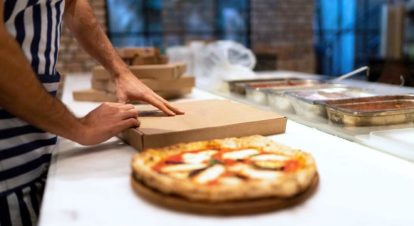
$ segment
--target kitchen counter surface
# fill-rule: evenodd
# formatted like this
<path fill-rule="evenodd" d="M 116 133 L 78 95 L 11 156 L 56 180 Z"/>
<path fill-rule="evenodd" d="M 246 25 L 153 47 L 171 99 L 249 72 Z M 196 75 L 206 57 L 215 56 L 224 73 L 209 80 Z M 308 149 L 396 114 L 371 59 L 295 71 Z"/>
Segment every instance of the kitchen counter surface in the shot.
<path fill-rule="evenodd" d="M 378 151 L 322 132 L 289 120 L 285 134 L 270 136 L 270 138 L 286 145 L 305 150 L 313 155 L 317 163 L 320 176 L 320 182 L 317 192 L 305 202 L 294 207 L 265 214 L 232 217 L 206 216 L 177 212 L 150 204 L 134 193 L 130 185 L 130 162 L 135 150 L 115 137 L 100 145 L 85 147 L 65 139 L 60 139 L 58 147 L 54 155 L 49 174 L 41 211 L 40 226 L 53 226 L 78 225 L 91 226 L 117 225 L 121 226 L 138 225 L 198 226 L 217 225 L 231 226 L 236 225 L 292 225 L 376 225 L 414 225 L 414 214 L 412 208 L 414 201 L 414 164 L 404 160 Z M 80 117 L 98 105 L 97 103 L 77 102 L 72 99 L 72 91 L 89 87 L 90 76 L 71 75 L 67 77 L 63 96 L 63 100 L 74 113 Z M 204 99 L 221 98 L 195 88 L 193 93 L 185 99 Z"/>

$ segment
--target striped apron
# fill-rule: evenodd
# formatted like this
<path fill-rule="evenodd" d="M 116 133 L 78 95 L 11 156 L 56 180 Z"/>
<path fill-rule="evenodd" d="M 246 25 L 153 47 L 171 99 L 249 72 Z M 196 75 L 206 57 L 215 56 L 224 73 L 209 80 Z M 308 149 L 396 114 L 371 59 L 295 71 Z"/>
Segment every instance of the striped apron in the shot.
<path fill-rule="evenodd" d="M 39 209 L 47 172 L 51 157 L 51 153 L 55 147 L 57 137 L 41 130 L 13 116 L 4 109 L 0 108 L 0 226 L 15 225 L 36 225 L 39 212 Z M 4 0 L 4 20 L 6 28 L 19 44 L 33 70 L 40 81 L 51 95 L 55 95 L 60 77 L 55 68 L 58 52 L 62 16 L 65 4 L 64 0 Z"/>

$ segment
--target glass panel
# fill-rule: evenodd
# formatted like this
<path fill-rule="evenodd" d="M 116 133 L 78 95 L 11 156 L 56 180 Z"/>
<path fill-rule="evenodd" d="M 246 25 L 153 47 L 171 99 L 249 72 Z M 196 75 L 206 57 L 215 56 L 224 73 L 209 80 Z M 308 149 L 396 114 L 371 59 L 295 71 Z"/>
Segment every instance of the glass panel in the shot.
<path fill-rule="evenodd" d="M 222 0 L 218 2 L 219 20 L 218 18 L 219 34 L 220 32 L 219 38 L 227 40 L 233 40 L 242 43 L 246 45 L 247 43 L 247 30 L 249 21 L 248 16 L 248 0 L 243 1 L 237 0 Z"/>
<path fill-rule="evenodd" d="M 182 45 L 194 40 L 203 40 L 210 41 L 220 39 L 225 39 L 234 40 L 248 45 L 249 15 L 249 0 L 189 0 L 171 1 L 155 0 L 151 1 L 139 0 L 130 0 L 122 1 L 108 0 L 109 35 L 115 46 L 133 46 L 150 45 L 158 47 L 165 47 L 175 45 Z"/>

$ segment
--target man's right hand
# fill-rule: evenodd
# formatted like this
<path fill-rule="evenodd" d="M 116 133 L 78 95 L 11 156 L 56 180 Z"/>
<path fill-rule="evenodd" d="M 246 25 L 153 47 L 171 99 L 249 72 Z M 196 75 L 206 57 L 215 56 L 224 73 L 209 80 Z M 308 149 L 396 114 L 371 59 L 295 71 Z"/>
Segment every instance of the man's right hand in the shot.
<path fill-rule="evenodd" d="M 138 110 L 134 106 L 129 104 L 113 103 L 104 103 L 92 111 L 87 115 L 81 119 L 81 124 L 83 125 L 75 141 L 83 145 L 94 145 L 103 142 L 129 128 L 139 126 L 138 114 Z"/>

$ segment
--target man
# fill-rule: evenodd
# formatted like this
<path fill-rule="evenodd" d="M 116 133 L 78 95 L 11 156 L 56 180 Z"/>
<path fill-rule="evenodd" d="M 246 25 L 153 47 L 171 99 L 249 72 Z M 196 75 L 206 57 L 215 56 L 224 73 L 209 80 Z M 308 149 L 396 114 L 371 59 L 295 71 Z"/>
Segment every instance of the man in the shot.
<path fill-rule="evenodd" d="M 170 116 L 182 113 L 139 81 L 129 70 L 116 53 L 93 15 L 91 7 L 86 0 L 0 0 L 0 225 L 36 225 L 39 206 L 52 150 L 56 142 L 56 134 L 84 145 L 93 145 L 104 141 L 130 127 L 138 126 L 138 113 L 132 105 L 121 104 L 129 100 L 140 100 L 152 104 Z M 59 75 L 55 68 L 58 51 L 60 30 L 62 16 L 82 47 L 116 77 L 117 95 L 121 103 L 104 103 L 84 117 L 79 119 L 73 116 L 59 100 L 53 97 L 59 80 Z"/>

